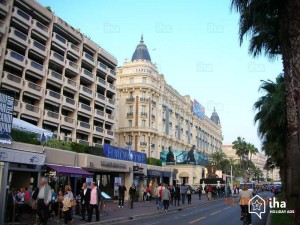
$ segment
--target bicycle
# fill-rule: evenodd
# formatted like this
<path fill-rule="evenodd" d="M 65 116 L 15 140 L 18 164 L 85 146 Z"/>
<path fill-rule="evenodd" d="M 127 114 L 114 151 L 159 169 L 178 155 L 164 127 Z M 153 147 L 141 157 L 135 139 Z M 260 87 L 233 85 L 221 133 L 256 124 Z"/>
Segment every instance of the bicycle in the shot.
<path fill-rule="evenodd" d="M 250 224 L 248 212 L 248 206 L 241 206 L 242 210 L 242 214 L 241 219 L 243 223 L 243 225 L 248 225 Z"/>

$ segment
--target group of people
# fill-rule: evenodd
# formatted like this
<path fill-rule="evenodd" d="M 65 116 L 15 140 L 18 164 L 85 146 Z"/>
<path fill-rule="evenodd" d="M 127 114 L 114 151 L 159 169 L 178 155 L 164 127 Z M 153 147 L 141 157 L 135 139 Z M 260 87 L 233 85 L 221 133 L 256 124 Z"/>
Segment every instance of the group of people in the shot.
<path fill-rule="evenodd" d="M 231 192 L 230 186 L 226 186 L 228 187 L 226 189 L 224 185 L 217 186 L 219 185 L 206 185 L 204 189 L 204 190 L 207 195 L 208 200 L 219 198 L 230 197 L 232 193 Z"/>

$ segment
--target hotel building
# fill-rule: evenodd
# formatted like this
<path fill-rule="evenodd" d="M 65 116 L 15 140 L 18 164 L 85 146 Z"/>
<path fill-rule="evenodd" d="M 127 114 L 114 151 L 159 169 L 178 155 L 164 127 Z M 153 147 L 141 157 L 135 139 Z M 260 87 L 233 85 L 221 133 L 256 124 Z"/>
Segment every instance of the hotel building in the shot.
<path fill-rule="evenodd" d="M 90 145 L 112 144 L 114 139 L 115 109 L 115 99 L 116 91 L 115 87 L 116 75 L 115 70 L 117 63 L 116 58 L 107 52 L 73 27 L 35 1 L 29 0 L 12 0 L 8 1 L 1 1 L 0 6 L 0 80 L 1 90 L 11 90 L 15 96 L 14 116 L 55 133 L 60 140 L 69 140 Z"/>
<path fill-rule="evenodd" d="M 221 150 L 223 137 L 219 117 L 217 113 L 213 112 L 211 118 L 205 116 L 202 120 L 193 113 L 193 102 L 189 95 L 183 96 L 180 93 L 165 81 L 164 75 L 160 74 L 156 66 L 152 61 L 146 45 L 144 43 L 143 36 L 133 54 L 131 61 L 125 62 L 123 66 L 117 68 L 117 98 L 116 115 L 118 115 L 115 133 L 116 131 L 115 145 L 130 148 L 136 151 L 147 153 L 148 157 L 160 158 L 160 151 L 167 149 L 170 145 L 175 150 L 188 150 L 195 144 L 196 151 L 208 154 Z M 198 183 L 202 173 L 202 167 L 195 170 L 195 166 L 187 165 L 183 172 L 189 169 L 189 173 L 185 172 L 184 177 L 196 178 L 192 183 Z M 180 176 L 180 167 L 176 167 L 179 171 L 178 180 Z"/>

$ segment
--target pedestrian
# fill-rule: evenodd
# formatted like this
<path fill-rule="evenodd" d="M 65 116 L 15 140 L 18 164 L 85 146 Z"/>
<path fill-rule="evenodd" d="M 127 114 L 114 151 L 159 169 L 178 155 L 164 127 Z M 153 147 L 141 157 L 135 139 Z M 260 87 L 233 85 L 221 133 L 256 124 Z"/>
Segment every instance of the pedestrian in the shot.
<path fill-rule="evenodd" d="M 171 184 L 169 188 L 171 196 L 170 203 L 171 204 L 173 205 L 175 192 L 175 187 L 172 185 Z"/>
<path fill-rule="evenodd" d="M 186 187 L 184 182 L 181 187 L 181 196 L 182 204 L 185 204 L 186 193 L 187 191 L 187 185 Z"/>
<path fill-rule="evenodd" d="M 74 198 L 71 187 L 70 185 L 66 185 L 65 188 L 65 195 L 64 193 L 62 204 L 63 202 L 63 209 L 62 209 L 64 216 L 64 224 L 66 225 L 71 223 L 72 219 L 72 202 L 74 199 Z"/>
<path fill-rule="evenodd" d="M 146 191 L 147 188 L 144 184 L 141 191 L 142 193 L 143 202 L 144 200 L 146 202 L 147 195 L 145 194 L 147 194 Z"/>
<path fill-rule="evenodd" d="M 85 220 L 85 216 L 87 212 L 87 216 L 89 212 L 89 207 L 91 195 L 91 191 L 88 187 L 87 189 L 87 185 L 88 184 L 84 183 L 82 185 L 82 190 L 80 191 L 81 203 L 81 215 L 82 219 L 80 220 Z"/>
<path fill-rule="evenodd" d="M 156 182 L 154 189 L 154 194 L 156 205 L 157 207 L 158 205 L 158 185 Z"/>
<path fill-rule="evenodd" d="M 37 189 L 35 190 L 38 192 L 37 197 L 37 214 L 40 220 L 40 223 L 44 225 L 47 225 L 49 210 L 49 205 L 51 201 L 52 194 L 51 192 L 51 188 L 47 183 L 47 179 L 43 177 L 40 182 L 40 187 Z"/>
<path fill-rule="evenodd" d="M 127 191 L 124 182 L 123 184 L 119 186 L 118 192 L 119 196 L 119 208 L 122 207 L 123 209 L 124 204 L 124 200 L 126 191 Z"/>
<path fill-rule="evenodd" d="M 16 189 L 13 188 L 9 193 L 8 195 L 7 204 L 8 208 L 7 206 L 7 213 L 8 219 L 7 217 L 7 222 L 11 222 L 16 221 L 16 222 L 19 220 L 16 220 L 16 216 L 14 214 L 14 208 L 16 207 L 17 199 L 17 193 Z"/>
<path fill-rule="evenodd" d="M 157 192 L 158 194 L 158 203 L 157 207 L 158 211 L 160 208 L 161 210 L 163 206 L 162 201 L 162 191 L 164 187 L 164 184 L 159 184 Z"/>
<path fill-rule="evenodd" d="M 171 196 L 169 189 L 168 189 L 166 184 L 163 186 L 166 187 L 162 189 L 162 197 L 164 209 L 165 213 L 167 213 L 169 207 L 169 203 Z"/>
<path fill-rule="evenodd" d="M 188 186 L 187 189 L 186 194 L 188 202 L 188 204 L 191 204 L 191 199 L 192 193 L 191 186 Z"/>
<path fill-rule="evenodd" d="M 132 183 L 132 185 L 129 190 L 129 193 L 131 201 L 131 209 L 133 209 L 133 202 L 135 198 L 136 192 L 136 188 L 134 183 Z"/>
<path fill-rule="evenodd" d="M 95 183 L 96 182 L 91 182 L 91 187 L 90 200 L 89 211 L 88 218 L 88 222 L 91 222 L 92 218 L 92 215 L 95 208 L 96 217 L 96 221 L 98 221 L 100 220 L 99 209 L 99 203 L 101 199 L 101 192 L 97 187 Z"/>
<path fill-rule="evenodd" d="M 146 187 L 146 202 L 149 202 L 150 200 L 151 193 L 151 189 L 147 186 Z"/>
<path fill-rule="evenodd" d="M 212 193 L 213 189 L 211 185 L 208 185 L 207 188 L 207 194 L 208 200 L 211 200 L 212 196 Z"/>
<path fill-rule="evenodd" d="M 202 185 L 200 185 L 197 190 L 198 191 L 199 199 L 200 200 L 201 200 L 202 192 L 203 188 L 202 190 Z"/>
<path fill-rule="evenodd" d="M 177 184 L 175 188 L 175 195 L 174 193 L 175 205 L 174 203 L 175 207 L 177 202 L 178 207 L 180 205 L 179 202 L 180 202 L 180 198 L 181 194 L 179 185 Z"/>

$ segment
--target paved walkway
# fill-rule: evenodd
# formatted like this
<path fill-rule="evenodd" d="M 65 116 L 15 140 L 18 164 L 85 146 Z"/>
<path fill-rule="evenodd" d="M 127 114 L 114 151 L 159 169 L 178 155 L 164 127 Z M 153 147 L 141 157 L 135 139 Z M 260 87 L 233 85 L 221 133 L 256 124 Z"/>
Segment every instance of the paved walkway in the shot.
<path fill-rule="evenodd" d="M 161 213 L 163 213 L 163 210 L 158 210 L 155 203 L 155 199 L 149 202 L 134 202 L 133 210 L 130 207 L 130 203 L 125 201 L 124 208 L 118 208 L 118 201 L 109 201 L 105 203 L 104 212 L 100 216 L 100 222 L 95 223 L 95 216 L 93 216 L 92 223 L 88 223 L 85 221 L 81 221 L 81 216 L 77 215 L 74 215 L 71 225 L 88 224 L 115 224 L 119 221 L 124 221 L 136 218 L 141 218 Z M 194 194 L 192 198 L 192 204 L 187 204 L 187 200 L 185 204 L 181 204 L 179 206 L 170 205 L 169 210 L 170 211 L 176 210 L 180 210 L 186 208 L 198 206 L 202 204 L 206 204 L 209 202 L 206 195 L 203 195 L 201 200 L 198 199 L 198 195 Z M 35 224 L 35 219 L 31 217 L 25 220 L 27 221 L 16 222 L 15 224 Z M 48 225 L 54 225 L 63 224 L 63 219 L 59 220 L 55 219 L 48 220 Z M 216 199 L 217 201 L 223 199 Z M 215 201 L 214 199 L 210 201 Z"/>

